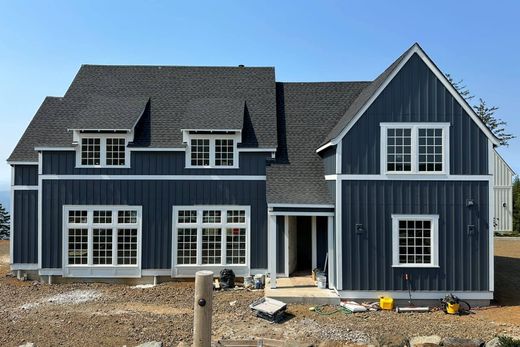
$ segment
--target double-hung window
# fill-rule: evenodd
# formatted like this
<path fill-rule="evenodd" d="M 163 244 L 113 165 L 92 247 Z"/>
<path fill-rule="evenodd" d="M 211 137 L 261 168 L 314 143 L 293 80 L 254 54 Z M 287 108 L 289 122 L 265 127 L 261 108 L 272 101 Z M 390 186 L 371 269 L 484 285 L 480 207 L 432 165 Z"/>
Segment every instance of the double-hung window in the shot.
<path fill-rule="evenodd" d="M 77 162 L 77 167 L 128 167 L 129 163 L 127 147 L 127 139 L 124 137 L 119 137 L 112 135 L 105 136 L 92 134 L 83 134 L 79 141 L 79 146 Z"/>
<path fill-rule="evenodd" d="M 382 173 L 391 174 L 449 174 L 449 123 L 381 123 L 381 169 Z"/>
<path fill-rule="evenodd" d="M 195 206 L 174 207 L 174 231 L 175 239 L 174 246 L 175 250 L 174 254 L 176 265 L 220 266 L 247 265 L 248 261 L 249 207 L 239 206 L 213 207 Z"/>
<path fill-rule="evenodd" d="M 438 215 L 392 215 L 393 260 L 393 267 L 438 267 Z"/>
<path fill-rule="evenodd" d="M 79 266 L 84 267 L 138 267 L 140 263 L 139 255 L 141 234 L 141 208 L 128 206 L 119 207 L 103 206 L 65 206 L 64 211 L 64 264 L 69 267 Z"/>
<path fill-rule="evenodd" d="M 239 137 L 237 135 L 223 134 L 190 134 L 187 141 L 186 162 L 186 168 L 238 168 L 238 152 L 237 145 Z"/>

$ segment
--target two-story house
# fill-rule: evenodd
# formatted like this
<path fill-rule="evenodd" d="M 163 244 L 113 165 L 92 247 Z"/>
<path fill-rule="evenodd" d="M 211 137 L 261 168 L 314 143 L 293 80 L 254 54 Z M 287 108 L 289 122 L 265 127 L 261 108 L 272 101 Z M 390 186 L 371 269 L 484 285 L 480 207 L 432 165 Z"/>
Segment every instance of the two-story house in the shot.
<path fill-rule="evenodd" d="M 11 269 L 51 278 L 55 276 L 83 278 L 190 277 L 199 269 L 233 269 L 237 275 L 270 273 L 272 287 L 276 287 L 276 278 L 327 266 L 329 286 L 346 298 L 375 298 L 384 292 L 398 298 L 407 296 L 404 274 L 410 274 L 416 299 L 440 298 L 451 291 L 466 299 L 490 300 L 493 295 L 493 273 L 494 163 L 498 141 L 420 47 L 415 43 L 372 82 L 276 83 L 274 67 L 99 66 L 83 65 L 63 97 L 47 97 L 8 160 L 12 168 L 13 219 Z"/>

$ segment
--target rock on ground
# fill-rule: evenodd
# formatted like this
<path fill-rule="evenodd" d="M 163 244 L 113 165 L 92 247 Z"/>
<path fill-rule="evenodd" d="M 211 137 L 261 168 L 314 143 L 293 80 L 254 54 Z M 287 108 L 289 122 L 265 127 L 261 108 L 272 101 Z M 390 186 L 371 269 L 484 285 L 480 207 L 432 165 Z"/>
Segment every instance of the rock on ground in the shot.
<path fill-rule="evenodd" d="M 151 342 L 146 342 L 135 347 L 161 347 L 163 346 L 162 342 L 154 341 L 149 341 Z"/>
<path fill-rule="evenodd" d="M 485 341 L 478 339 L 466 339 L 449 337 L 448 338 L 444 338 L 441 342 L 442 346 L 447 347 L 480 347 L 484 345 Z"/>
<path fill-rule="evenodd" d="M 439 345 L 441 341 L 441 337 L 437 335 L 433 335 L 429 336 L 422 336 L 412 337 L 410 340 L 410 346 L 413 347 L 428 347 L 437 346 Z"/>

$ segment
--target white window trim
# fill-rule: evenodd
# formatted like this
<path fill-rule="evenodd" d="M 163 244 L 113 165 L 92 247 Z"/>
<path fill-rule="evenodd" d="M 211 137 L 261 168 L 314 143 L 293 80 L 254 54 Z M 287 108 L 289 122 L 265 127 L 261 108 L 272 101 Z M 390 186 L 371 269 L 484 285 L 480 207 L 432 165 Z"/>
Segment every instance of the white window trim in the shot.
<path fill-rule="evenodd" d="M 76 158 L 76 168 L 130 168 L 130 149 L 128 145 L 131 140 L 131 136 L 129 134 L 113 133 L 103 133 L 99 134 L 95 133 L 82 133 L 77 135 Z M 100 165 L 84 165 L 81 163 L 82 147 L 82 139 L 86 138 L 95 138 L 100 139 Z M 106 165 L 107 155 L 107 147 L 106 143 L 107 139 L 125 139 L 125 165 Z"/>
<path fill-rule="evenodd" d="M 178 274 L 178 269 L 188 269 L 194 273 L 199 269 L 220 269 L 224 268 L 237 269 L 250 269 L 251 229 L 251 206 L 213 205 L 186 205 L 182 206 L 174 206 L 172 214 L 173 227 L 172 248 L 172 277 Z M 226 244 L 227 242 L 225 233 L 227 227 L 241 227 L 246 229 L 246 252 L 244 264 L 226 264 Z M 202 264 L 202 227 L 219 228 L 222 230 L 221 264 Z M 177 246 L 178 228 L 197 228 L 197 253 L 196 251 L 197 264 L 177 264 Z M 197 223 L 185 223 L 179 224 L 177 219 L 178 211 L 182 210 L 193 210 L 197 211 Z M 216 210 L 221 211 L 221 223 L 202 223 L 202 210 Z M 227 223 L 227 210 L 245 210 L 245 223 Z"/>
<path fill-rule="evenodd" d="M 186 134 L 185 137 L 186 146 L 185 163 L 185 168 L 194 169 L 235 169 L 239 168 L 239 157 L 238 144 L 240 141 L 241 136 L 240 133 L 235 134 Z M 199 166 L 191 164 L 191 139 L 209 139 L 209 150 L 210 148 L 209 158 L 210 164 L 205 166 Z M 233 166 L 219 166 L 215 165 L 215 140 L 219 139 L 233 140 Z"/>
<path fill-rule="evenodd" d="M 397 268 L 439 268 L 439 248 L 438 244 L 439 226 L 438 219 L 439 221 L 439 215 L 402 214 L 391 214 L 392 222 L 392 267 Z M 399 264 L 399 220 L 418 220 L 422 221 L 426 220 L 431 222 L 432 229 L 431 232 L 431 264 Z"/>
<path fill-rule="evenodd" d="M 142 206 L 110 205 L 64 205 L 62 218 L 63 222 L 62 239 L 62 265 L 64 276 L 69 277 L 141 277 L 142 245 Z M 93 218 L 93 210 L 99 210 L 112 211 L 112 223 L 101 226 L 99 228 L 113 229 L 122 228 L 137 228 L 137 257 L 136 264 L 117 264 L 117 237 L 112 239 L 113 248 L 112 257 L 112 264 L 102 264 L 96 265 L 92 264 L 93 254 L 93 244 L 92 229 L 94 229 L 92 217 Z M 87 264 L 68 264 L 68 228 L 89 229 L 88 236 L 88 257 Z M 117 213 L 121 210 L 137 210 L 137 219 L 136 223 L 126 224 L 121 224 L 117 223 Z M 68 215 L 70 210 L 86 210 L 88 218 L 87 223 L 75 224 L 69 224 L 68 219 Z"/>
<path fill-rule="evenodd" d="M 402 122 L 395 122 L 393 123 L 380 123 L 380 173 L 388 176 L 399 175 L 425 175 L 444 176 L 449 175 L 450 171 L 449 162 L 450 164 L 450 140 L 449 136 L 450 130 L 450 123 L 439 122 L 437 123 L 424 123 L 416 122 L 412 123 Z M 387 171 L 387 129 L 411 129 L 411 162 L 412 166 L 411 171 L 404 172 L 392 171 Z M 420 129 L 442 129 L 443 135 L 443 148 L 442 152 L 443 162 L 443 171 L 419 171 L 418 131 Z"/>

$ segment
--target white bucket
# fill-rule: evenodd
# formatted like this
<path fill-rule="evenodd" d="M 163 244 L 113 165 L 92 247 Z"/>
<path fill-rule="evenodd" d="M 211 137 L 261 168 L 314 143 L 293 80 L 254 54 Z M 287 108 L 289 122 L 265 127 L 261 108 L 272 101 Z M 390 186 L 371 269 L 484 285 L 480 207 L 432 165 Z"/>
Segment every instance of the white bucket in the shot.
<path fill-rule="evenodd" d="M 317 284 L 318 288 L 322 289 L 326 289 L 327 285 L 327 277 L 324 275 L 320 275 L 318 276 L 317 277 Z"/>

